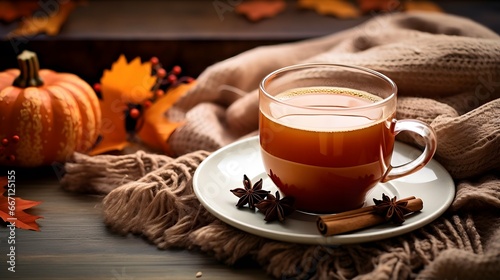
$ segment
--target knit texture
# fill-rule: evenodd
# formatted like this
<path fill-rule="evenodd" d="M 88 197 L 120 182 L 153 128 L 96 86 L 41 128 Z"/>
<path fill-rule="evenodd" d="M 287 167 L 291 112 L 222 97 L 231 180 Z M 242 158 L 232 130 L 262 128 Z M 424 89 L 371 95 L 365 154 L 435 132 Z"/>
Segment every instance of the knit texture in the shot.
<path fill-rule="evenodd" d="M 199 249 L 228 264 L 233 264 L 243 258 L 252 257 L 273 277 L 287 279 L 495 279 L 500 273 L 500 180 L 497 174 L 500 168 L 500 37 L 490 30 L 467 19 L 444 14 L 398 13 L 375 17 L 358 27 L 328 36 L 299 42 L 257 48 L 210 66 L 201 74 L 196 85 L 166 114 L 185 121 L 185 125 L 172 134 L 168 142 L 176 155 L 154 155 L 141 152 L 118 156 L 89 156 L 75 154 L 72 161 L 67 163 L 63 186 L 74 191 L 106 193 L 103 201 L 104 221 L 112 229 L 121 234 L 132 233 L 142 235 L 161 249 L 174 248 Z M 415 231 L 394 238 L 361 244 L 329 246 L 295 244 L 265 239 L 236 229 L 220 221 L 201 206 L 193 191 L 192 177 L 198 165 L 213 151 L 243 137 L 255 134 L 258 127 L 258 98 L 256 88 L 266 74 L 281 67 L 302 62 L 323 62 L 352 64 L 368 67 L 386 74 L 397 83 L 399 91 L 397 119 L 414 118 L 430 124 L 438 135 L 438 148 L 435 157 L 450 173 L 456 182 L 457 194 L 449 210 L 435 221 Z M 420 141 L 411 135 L 401 135 L 399 140 L 418 146 Z"/>

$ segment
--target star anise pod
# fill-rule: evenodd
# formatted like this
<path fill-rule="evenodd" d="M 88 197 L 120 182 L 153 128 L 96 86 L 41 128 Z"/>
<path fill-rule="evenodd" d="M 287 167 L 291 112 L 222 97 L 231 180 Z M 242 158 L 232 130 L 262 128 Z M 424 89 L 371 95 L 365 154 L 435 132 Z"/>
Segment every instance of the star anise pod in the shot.
<path fill-rule="evenodd" d="M 281 199 L 278 190 L 275 196 L 269 193 L 266 199 L 259 202 L 256 206 L 259 210 L 265 214 L 264 220 L 268 222 L 274 221 L 276 219 L 282 222 L 286 219 L 284 218 L 295 211 L 294 203 L 295 199 L 292 197 L 284 197 Z"/>
<path fill-rule="evenodd" d="M 230 191 L 235 195 L 240 198 L 236 205 L 239 209 L 247 204 L 248 204 L 250 209 L 255 209 L 255 205 L 264 199 L 270 191 L 262 190 L 263 181 L 262 178 L 252 186 L 250 179 L 244 174 L 243 181 L 244 188 L 237 188 Z"/>
<path fill-rule="evenodd" d="M 374 208 L 376 213 L 380 215 L 384 216 L 386 221 L 391 221 L 396 224 L 402 224 L 405 220 L 404 216 L 412 211 L 406 207 L 408 203 L 407 201 L 397 201 L 397 197 L 389 198 L 390 197 L 382 193 L 382 201 L 374 198 L 373 200 L 375 204 Z"/>

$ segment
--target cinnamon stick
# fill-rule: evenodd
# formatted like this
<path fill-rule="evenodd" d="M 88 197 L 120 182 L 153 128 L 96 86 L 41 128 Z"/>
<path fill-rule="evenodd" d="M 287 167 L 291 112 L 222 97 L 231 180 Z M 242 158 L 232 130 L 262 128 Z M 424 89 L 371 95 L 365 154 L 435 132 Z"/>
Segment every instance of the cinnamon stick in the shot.
<path fill-rule="evenodd" d="M 332 215 L 324 215 L 320 217 L 325 221 L 331 221 L 340 219 L 346 217 L 353 217 L 360 214 L 366 214 L 372 212 L 374 212 L 375 208 L 375 205 L 371 205 L 373 206 L 369 206 L 347 211 Z M 399 201 L 409 201 L 415 199 L 417 199 L 413 196 L 405 198 L 398 200 Z"/>
<path fill-rule="evenodd" d="M 364 207 L 354 210 L 344 212 L 332 215 L 323 215 L 318 217 L 317 222 L 317 227 L 321 234 L 327 236 L 345 233 L 365 228 L 377 225 L 386 222 L 384 217 L 375 213 L 375 206 L 367 206 L 369 207 Z M 420 211 L 423 207 L 423 203 L 421 199 L 413 197 L 402 199 L 398 201 L 406 201 L 409 203 L 405 206 L 413 212 Z"/>

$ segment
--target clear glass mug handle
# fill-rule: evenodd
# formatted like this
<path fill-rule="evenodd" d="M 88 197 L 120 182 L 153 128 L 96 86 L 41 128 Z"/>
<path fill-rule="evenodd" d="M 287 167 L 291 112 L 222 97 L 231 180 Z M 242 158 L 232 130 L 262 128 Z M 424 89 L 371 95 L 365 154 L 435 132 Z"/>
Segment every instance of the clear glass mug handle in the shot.
<path fill-rule="evenodd" d="M 418 158 L 402 165 L 393 167 L 391 164 L 388 169 L 382 178 L 381 182 L 385 182 L 411 174 L 421 169 L 432 159 L 437 147 L 437 140 L 435 132 L 430 126 L 423 122 L 418 120 L 393 120 L 394 126 L 394 131 L 395 135 L 403 131 L 408 131 L 416 133 L 421 136 L 424 141 L 425 145 L 424 151 L 422 153 Z"/>

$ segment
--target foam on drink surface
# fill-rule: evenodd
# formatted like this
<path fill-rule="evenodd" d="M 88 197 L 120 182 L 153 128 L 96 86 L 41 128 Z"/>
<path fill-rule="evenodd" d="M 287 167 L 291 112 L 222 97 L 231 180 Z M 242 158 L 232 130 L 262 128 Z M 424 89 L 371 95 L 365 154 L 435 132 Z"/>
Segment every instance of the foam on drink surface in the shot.
<path fill-rule="evenodd" d="M 277 120 L 284 125 L 302 130 L 317 131 L 346 131 L 374 125 L 382 121 L 382 113 L 373 115 L 374 111 L 359 110 L 353 111 L 353 108 L 365 106 L 382 100 L 382 98 L 367 92 L 347 88 L 327 87 L 308 87 L 293 89 L 276 95 L 275 98 L 288 104 L 313 109 L 315 109 L 307 112 L 300 110 L 296 111 L 292 109 L 282 112 L 278 115 L 272 113 Z"/>

